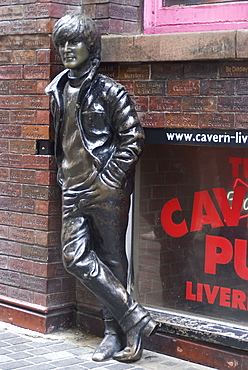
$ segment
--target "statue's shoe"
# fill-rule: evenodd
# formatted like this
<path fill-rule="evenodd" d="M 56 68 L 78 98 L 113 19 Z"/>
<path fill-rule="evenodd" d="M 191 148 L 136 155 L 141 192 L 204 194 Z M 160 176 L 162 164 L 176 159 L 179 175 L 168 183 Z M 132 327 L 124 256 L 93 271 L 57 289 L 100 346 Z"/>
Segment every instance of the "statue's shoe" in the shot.
<path fill-rule="evenodd" d="M 99 361 L 104 361 L 110 359 L 114 356 L 114 354 L 121 350 L 121 342 L 117 334 L 106 334 L 101 342 L 93 354 L 92 359 L 94 361 L 101 362 Z"/>
<path fill-rule="evenodd" d="M 148 337 L 156 331 L 158 324 L 150 317 L 146 317 L 126 333 L 127 339 L 127 346 L 121 351 L 113 355 L 113 359 L 122 362 L 128 362 L 126 363 L 138 361 L 141 357 L 143 351 L 142 340 L 144 336 Z"/>

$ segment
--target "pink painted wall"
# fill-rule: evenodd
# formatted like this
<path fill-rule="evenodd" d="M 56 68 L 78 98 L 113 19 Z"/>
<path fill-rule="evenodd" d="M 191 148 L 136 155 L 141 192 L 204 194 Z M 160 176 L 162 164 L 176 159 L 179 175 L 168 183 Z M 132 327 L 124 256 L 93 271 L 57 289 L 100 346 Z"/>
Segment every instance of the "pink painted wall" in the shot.
<path fill-rule="evenodd" d="M 144 30 L 145 34 L 163 33 L 182 32 L 192 32 L 216 30 L 248 29 L 248 1 L 214 4 L 208 5 L 186 6 L 180 6 L 162 7 L 162 0 L 144 0 Z"/>

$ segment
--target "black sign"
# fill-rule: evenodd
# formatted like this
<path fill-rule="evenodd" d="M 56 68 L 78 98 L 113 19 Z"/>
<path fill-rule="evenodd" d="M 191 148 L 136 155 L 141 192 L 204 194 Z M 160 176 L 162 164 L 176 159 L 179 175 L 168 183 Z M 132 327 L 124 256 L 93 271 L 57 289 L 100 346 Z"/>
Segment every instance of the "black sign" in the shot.
<path fill-rule="evenodd" d="M 208 146 L 221 147 L 231 147 L 248 148 L 248 130 L 217 130 L 209 129 L 209 130 L 173 128 L 147 128 L 145 130 L 147 143 L 169 144 L 186 145 Z"/>

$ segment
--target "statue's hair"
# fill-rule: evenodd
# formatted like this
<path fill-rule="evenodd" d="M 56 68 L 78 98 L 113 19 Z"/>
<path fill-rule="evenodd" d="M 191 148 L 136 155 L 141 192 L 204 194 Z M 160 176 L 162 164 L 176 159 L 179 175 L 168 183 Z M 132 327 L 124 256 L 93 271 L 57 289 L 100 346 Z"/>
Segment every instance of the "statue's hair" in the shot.
<path fill-rule="evenodd" d="M 101 39 L 96 25 L 94 21 L 89 17 L 84 14 L 68 14 L 63 17 L 56 22 L 53 32 L 52 37 L 55 47 L 58 49 L 61 44 L 65 44 L 65 42 L 70 40 L 77 41 L 81 41 L 85 43 L 90 55 L 90 58 L 100 61 L 101 43 Z"/>

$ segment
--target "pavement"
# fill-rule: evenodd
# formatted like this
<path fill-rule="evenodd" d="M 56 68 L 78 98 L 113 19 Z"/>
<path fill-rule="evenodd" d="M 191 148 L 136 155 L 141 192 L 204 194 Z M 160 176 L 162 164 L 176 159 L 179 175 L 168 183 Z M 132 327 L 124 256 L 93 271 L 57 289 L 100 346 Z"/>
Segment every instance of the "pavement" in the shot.
<path fill-rule="evenodd" d="M 101 339 L 91 335 L 83 333 L 76 329 L 61 330 L 51 334 L 42 334 L 2 322 L 0 322 L 0 370 L 11 370 L 18 369 L 27 370 L 48 370 L 52 369 L 63 370 L 85 370 L 89 369 L 106 370 L 207 370 L 212 368 L 192 363 L 146 350 L 143 353 L 142 359 L 135 363 L 129 364 L 120 363 L 113 360 L 98 363 L 91 360 L 92 354 Z"/>

